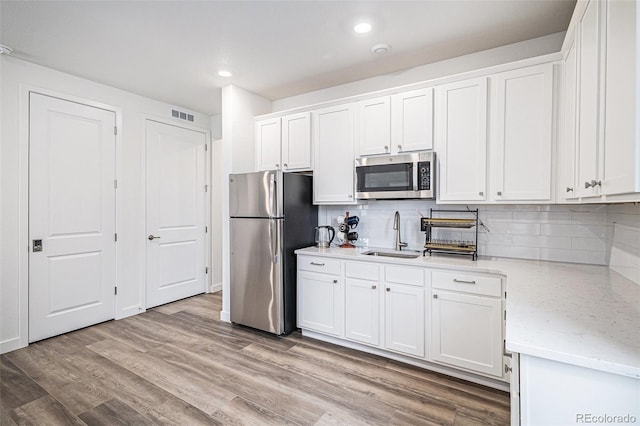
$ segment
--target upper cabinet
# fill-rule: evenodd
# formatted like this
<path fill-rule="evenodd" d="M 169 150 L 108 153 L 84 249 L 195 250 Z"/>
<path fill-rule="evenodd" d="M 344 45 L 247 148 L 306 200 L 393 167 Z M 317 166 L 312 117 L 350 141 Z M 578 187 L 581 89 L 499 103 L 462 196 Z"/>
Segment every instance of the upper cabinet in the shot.
<path fill-rule="evenodd" d="M 358 155 L 394 154 L 409 151 L 427 150 L 433 148 L 433 88 L 426 88 L 362 101 L 358 103 Z"/>
<path fill-rule="evenodd" d="M 437 152 L 439 179 L 438 199 L 442 201 L 486 201 L 487 175 L 487 77 L 482 77 L 439 86 L 435 90 L 436 103 L 435 112 L 435 148 Z"/>
<path fill-rule="evenodd" d="M 565 82 L 575 71 L 577 93 L 574 99 L 566 96 L 563 101 L 564 116 L 571 118 L 571 114 L 575 114 L 576 120 L 575 147 L 573 156 L 575 163 L 575 192 L 577 197 L 598 201 L 614 200 L 617 195 L 640 193 L 640 141 L 637 125 L 640 101 L 638 89 L 639 70 L 637 64 L 638 23 L 639 13 L 637 1 L 604 1 L 590 0 L 585 6 L 576 9 L 578 16 L 574 34 L 568 34 L 576 40 L 566 52 L 565 67 Z M 559 172 L 571 162 L 567 155 L 559 164 Z M 563 138 L 571 137 L 571 133 L 565 130 Z M 574 72 L 573 67 L 573 55 L 576 55 Z M 562 144 L 571 143 L 563 139 Z"/>
<path fill-rule="evenodd" d="M 314 170 L 314 204 L 355 204 L 355 189 L 354 168 L 355 154 L 354 150 L 355 144 L 355 104 L 346 104 L 312 111 L 313 129 L 313 141 L 315 165 Z"/>
<path fill-rule="evenodd" d="M 256 170 L 264 170 L 302 171 L 312 169 L 311 148 L 311 121 L 309 112 L 305 112 L 281 117 L 256 121 Z"/>
<path fill-rule="evenodd" d="M 438 200 L 444 202 L 488 201 L 493 202 L 550 202 L 552 197 L 551 184 L 553 133 L 553 64 L 543 64 L 505 72 L 486 77 L 465 80 L 436 87 L 435 126 L 435 145 L 439 161 L 439 187 Z M 488 94 L 488 80 L 492 88 L 491 95 Z M 492 117 L 490 127 L 488 123 L 488 116 Z"/>
<path fill-rule="evenodd" d="M 563 63 L 563 82 L 562 97 L 561 101 L 564 106 L 560 119 L 560 136 L 558 140 L 558 149 L 557 194 L 557 201 L 563 201 L 574 200 L 577 195 L 576 178 L 575 173 L 576 169 L 575 160 L 576 144 L 577 140 L 576 135 L 576 111 L 578 66 L 577 61 L 577 52 L 575 39 L 574 39 L 569 48 L 565 59 Z"/>
<path fill-rule="evenodd" d="M 492 171 L 490 199 L 496 201 L 551 201 L 551 180 L 552 168 L 551 155 L 553 139 L 552 127 L 553 117 L 553 63 L 523 68 L 497 74 L 492 79 L 493 95 L 491 101 L 493 117 L 490 133 L 490 167 Z"/>

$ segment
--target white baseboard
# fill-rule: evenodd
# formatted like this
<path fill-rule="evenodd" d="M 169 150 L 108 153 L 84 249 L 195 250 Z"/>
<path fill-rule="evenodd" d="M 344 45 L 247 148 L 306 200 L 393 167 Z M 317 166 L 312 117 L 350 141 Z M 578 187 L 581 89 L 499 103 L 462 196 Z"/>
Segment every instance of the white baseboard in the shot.
<path fill-rule="evenodd" d="M 220 311 L 220 319 L 221 321 L 230 323 L 230 312 L 226 311 L 222 310 L 224 311 Z"/>
<path fill-rule="evenodd" d="M 16 337 L 11 339 L 0 342 L 0 354 L 3 354 L 15 350 L 28 346 L 26 345 L 22 345 L 21 343 L 21 339 L 18 337 Z"/>
<path fill-rule="evenodd" d="M 212 283 L 211 285 L 210 283 L 210 288 L 209 293 L 215 293 L 221 291 L 222 291 L 222 283 Z"/>

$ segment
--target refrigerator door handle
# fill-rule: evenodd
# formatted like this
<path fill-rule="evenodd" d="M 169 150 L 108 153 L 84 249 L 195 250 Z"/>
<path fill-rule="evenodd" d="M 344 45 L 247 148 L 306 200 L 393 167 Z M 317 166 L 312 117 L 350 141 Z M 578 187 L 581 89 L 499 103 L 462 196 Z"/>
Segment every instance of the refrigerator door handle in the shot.
<path fill-rule="evenodd" d="M 269 219 L 269 237 L 271 244 L 271 252 L 273 260 L 273 263 L 278 263 L 278 234 L 277 229 L 273 230 L 277 225 L 277 221 L 274 219 Z"/>
<path fill-rule="evenodd" d="M 277 204 L 276 182 L 276 178 L 275 174 L 270 174 L 269 191 L 270 207 L 270 211 L 269 215 L 273 217 L 273 216 L 277 216 L 276 208 Z"/>

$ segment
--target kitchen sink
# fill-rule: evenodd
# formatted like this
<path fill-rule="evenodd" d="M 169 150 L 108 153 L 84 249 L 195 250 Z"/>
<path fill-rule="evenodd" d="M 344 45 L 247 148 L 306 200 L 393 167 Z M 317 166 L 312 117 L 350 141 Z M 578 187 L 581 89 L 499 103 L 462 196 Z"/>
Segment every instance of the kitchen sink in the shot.
<path fill-rule="evenodd" d="M 421 252 L 412 250 L 404 251 L 385 251 L 371 250 L 362 253 L 363 255 L 372 256 L 390 257 L 399 258 L 417 258 L 421 256 Z"/>

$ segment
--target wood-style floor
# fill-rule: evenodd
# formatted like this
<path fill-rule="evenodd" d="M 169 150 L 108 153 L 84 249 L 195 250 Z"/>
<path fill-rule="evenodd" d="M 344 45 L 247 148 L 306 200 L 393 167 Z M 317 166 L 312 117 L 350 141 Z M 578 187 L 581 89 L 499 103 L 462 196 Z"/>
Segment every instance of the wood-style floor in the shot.
<path fill-rule="evenodd" d="M 221 300 L 219 293 L 198 296 L 162 306 L 123 320 L 108 322 L 46 340 L 0 356 L 0 425 L 27 424 L 51 425 L 62 424 L 119 425 L 169 424 L 176 425 L 218 424 L 279 425 L 285 424 L 348 425 L 485 425 L 509 423 L 509 394 L 403 364 L 303 337 L 298 333 L 279 338 L 218 321 Z"/>

